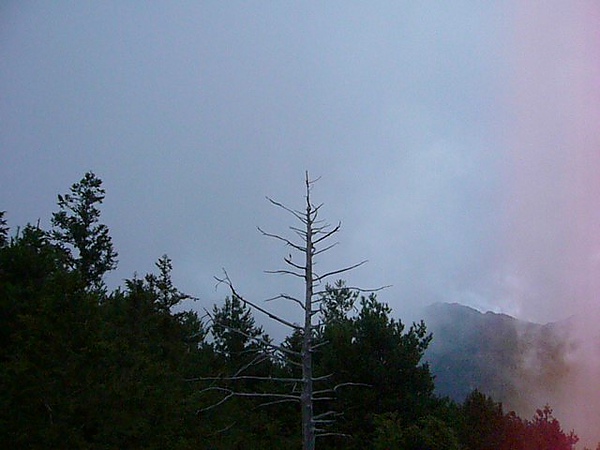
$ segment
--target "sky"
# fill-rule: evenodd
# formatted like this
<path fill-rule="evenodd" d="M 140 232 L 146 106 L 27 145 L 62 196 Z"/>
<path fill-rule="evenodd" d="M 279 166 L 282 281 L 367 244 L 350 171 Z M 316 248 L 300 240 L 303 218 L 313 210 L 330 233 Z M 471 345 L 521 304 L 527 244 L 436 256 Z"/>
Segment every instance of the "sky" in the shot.
<path fill-rule="evenodd" d="M 392 285 L 378 296 L 391 305 L 397 317 L 413 321 L 425 305 L 438 301 L 457 302 L 542 323 L 562 319 L 584 308 L 596 308 L 600 257 L 600 177 L 600 83 L 600 8 L 595 1 L 383 2 L 140 2 L 4 1 L 0 7 L 0 204 L 12 228 L 39 220 L 47 228 L 58 196 L 91 169 L 103 180 L 106 191 L 102 220 L 109 226 L 119 257 L 119 269 L 108 278 L 113 286 L 134 275 L 153 271 L 153 262 L 166 253 L 174 260 L 174 279 L 180 289 L 199 298 L 191 307 L 201 310 L 221 301 L 229 292 L 213 280 L 225 268 L 240 292 L 258 302 L 283 292 L 302 295 L 303 288 L 296 280 L 264 274 L 264 270 L 280 268 L 289 249 L 260 235 L 256 226 L 285 235 L 294 219 L 268 203 L 266 195 L 293 208 L 303 208 L 305 170 L 320 180 L 312 190 L 315 203 L 325 203 L 321 215 L 333 224 L 341 220 L 340 244 L 318 263 L 327 271 L 367 259 L 369 263 L 344 276 L 349 284 L 367 288 Z M 273 305 L 276 311 L 300 322 L 301 316 L 288 305 Z"/>

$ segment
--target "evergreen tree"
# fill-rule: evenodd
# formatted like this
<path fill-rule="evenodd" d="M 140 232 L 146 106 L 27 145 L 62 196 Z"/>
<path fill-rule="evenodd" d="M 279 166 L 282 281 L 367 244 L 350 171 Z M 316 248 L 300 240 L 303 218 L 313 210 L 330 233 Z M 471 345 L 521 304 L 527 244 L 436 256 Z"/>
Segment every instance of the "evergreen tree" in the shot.
<path fill-rule="evenodd" d="M 579 439 L 573 431 L 567 433 L 563 431 L 559 422 L 553 415 L 551 408 L 547 406 L 542 409 L 538 409 L 533 419 L 525 421 L 514 412 L 504 413 L 502 405 L 483 393 L 475 390 L 468 396 L 460 407 L 458 412 L 460 417 L 458 433 L 461 444 L 465 450 L 572 450 Z"/>
<path fill-rule="evenodd" d="M 461 448 L 454 431 L 445 422 L 434 416 L 426 416 L 414 422 L 406 424 L 401 421 L 396 413 L 386 413 L 375 417 L 375 422 L 377 426 L 373 448 L 377 450 L 402 449 L 403 450 L 460 450 Z"/>
<path fill-rule="evenodd" d="M 165 253 L 155 264 L 159 272 L 158 275 L 152 274 L 146 275 L 145 280 L 149 288 L 154 291 L 158 307 L 166 311 L 170 311 L 174 306 L 179 305 L 182 301 L 192 299 L 190 295 L 185 294 L 181 292 L 174 286 L 171 275 L 173 268 L 172 261 Z"/>
<path fill-rule="evenodd" d="M 70 193 L 63 195 L 58 195 L 58 205 L 60 210 L 52 215 L 52 224 L 54 228 L 52 235 L 55 241 L 66 249 L 69 255 L 72 268 L 81 274 L 83 280 L 88 288 L 98 290 L 103 286 L 102 278 L 105 273 L 115 268 L 117 263 L 117 254 L 114 250 L 108 227 L 103 224 L 99 223 L 100 215 L 99 205 L 103 202 L 105 195 L 101 179 L 91 172 L 87 172 L 81 180 L 71 186 Z"/>
<path fill-rule="evenodd" d="M 317 367 L 320 374 L 333 374 L 333 384 L 355 383 L 363 386 L 350 386 L 336 390 L 337 401 L 330 408 L 345 412 L 338 420 L 340 432 L 354 437 L 351 441 L 336 439 L 330 443 L 333 447 L 360 448 L 367 442 L 372 442 L 376 428 L 375 415 L 394 412 L 404 422 L 411 423 L 425 416 L 434 403 L 433 388 L 433 378 L 427 365 L 421 360 L 431 339 L 423 323 L 414 324 L 406 331 L 402 322 L 391 318 L 391 309 L 385 304 L 378 301 L 376 295 L 359 296 L 339 283 L 325 290 L 323 302 L 325 322 L 320 339 L 329 343 L 317 354 Z M 355 307 L 358 311 L 354 317 L 348 315 Z"/>
<path fill-rule="evenodd" d="M 233 295 L 231 297 L 227 297 L 222 307 L 213 306 L 213 318 L 212 333 L 214 340 L 215 349 L 230 362 L 235 365 L 239 365 L 243 361 L 248 361 L 253 358 L 253 352 L 262 347 L 261 344 L 267 337 L 262 327 L 256 325 L 255 320 L 249 306 L 244 303 L 237 296 Z"/>
<path fill-rule="evenodd" d="M 543 450 L 547 449 L 558 450 L 572 450 L 579 439 L 572 430 L 567 434 L 562 429 L 560 423 L 553 415 L 553 410 L 547 405 L 542 409 L 538 409 L 532 420 L 528 421 L 526 427 L 526 436 L 524 450 Z"/>
<path fill-rule="evenodd" d="M 462 420 L 459 432 L 460 438 L 466 450 L 495 450 L 505 448 L 509 432 L 507 418 L 504 414 L 502 404 L 494 401 L 492 398 L 476 390 L 467 397 L 461 406 L 460 412 Z"/>
<path fill-rule="evenodd" d="M 8 245 L 0 249 L 0 328 L 2 337 L 0 375 L 0 433 L 7 448 L 83 448 L 89 430 L 89 394 L 96 366 L 93 362 L 101 339 L 97 296 L 82 289 L 77 274 L 67 269 L 66 256 L 62 250 L 51 243 L 46 233 L 37 227 L 27 226 Z"/>
<path fill-rule="evenodd" d="M 204 343 L 206 331 L 196 313 L 189 311 L 172 314 L 171 307 L 188 297 L 175 288 L 170 278 L 171 264 L 166 256 L 159 261 L 159 274 L 126 281 L 126 289 L 108 293 L 98 289 L 100 277 L 93 284 L 91 274 L 101 275 L 103 256 L 93 262 L 93 251 L 79 260 L 76 247 L 68 243 L 68 233 L 61 235 L 56 228 L 52 234 L 28 224 L 14 237 L 0 245 L 0 435 L 6 448 L 72 448 L 105 449 L 112 448 L 181 449 L 206 447 L 204 433 L 209 425 L 197 421 L 194 385 L 185 379 L 214 365 L 209 346 Z M 106 228 L 94 225 L 98 216 L 94 213 L 95 219 L 85 221 L 90 229 L 98 231 L 99 242 L 109 243 L 96 255 L 115 256 Z M 57 223 L 70 224 L 73 230 L 81 231 L 67 215 L 57 215 Z M 93 203 L 99 199 L 88 191 L 89 209 L 95 210 Z M 99 186 L 92 178 L 86 177 L 85 185 Z M 73 197 L 60 199 L 71 202 Z M 79 192 L 80 186 L 72 189 Z"/>
<path fill-rule="evenodd" d="M 7 222 L 4 216 L 6 212 L 4 211 L 0 211 L 0 247 L 1 247 L 5 246 L 8 242 L 8 233 L 9 229 L 7 225 Z"/>

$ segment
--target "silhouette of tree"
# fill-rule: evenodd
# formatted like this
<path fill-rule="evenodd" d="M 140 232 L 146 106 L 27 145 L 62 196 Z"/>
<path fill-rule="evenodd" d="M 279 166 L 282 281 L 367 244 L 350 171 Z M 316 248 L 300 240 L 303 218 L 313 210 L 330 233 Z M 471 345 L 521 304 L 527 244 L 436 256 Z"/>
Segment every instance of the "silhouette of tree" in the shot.
<path fill-rule="evenodd" d="M 91 172 L 87 172 L 81 180 L 71 186 L 70 192 L 64 195 L 58 195 L 58 205 L 60 210 L 52 215 L 52 224 L 54 228 L 52 234 L 55 241 L 62 246 L 69 253 L 71 266 L 79 272 L 88 288 L 98 290 L 103 286 L 102 275 L 116 267 L 116 260 L 117 254 L 114 250 L 108 227 L 103 224 L 99 223 L 100 213 L 99 205 L 103 202 L 105 195 L 101 179 Z"/>

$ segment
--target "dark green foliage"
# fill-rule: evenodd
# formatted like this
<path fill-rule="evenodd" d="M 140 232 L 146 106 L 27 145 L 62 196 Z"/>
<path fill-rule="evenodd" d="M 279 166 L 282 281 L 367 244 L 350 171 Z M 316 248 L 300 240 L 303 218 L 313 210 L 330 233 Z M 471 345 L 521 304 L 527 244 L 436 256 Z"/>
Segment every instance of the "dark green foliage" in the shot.
<path fill-rule="evenodd" d="M 356 302 L 359 296 L 359 291 L 353 291 L 345 285 L 344 280 L 338 280 L 332 285 L 326 285 L 325 292 L 321 297 L 321 308 L 322 320 L 325 327 L 330 326 L 330 328 L 349 319 L 355 307 Z"/>
<path fill-rule="evenodd" d="M 211 363 L 211 349 L 203 343 L 206 333 L 197 315 L 193 312 L 173 313 L 168 309 L 187 297 L 174 288 L 170 280 L 170 261 L 165 256 L 159 261 L 159 275 L 149 275 L 143 280 L 129 280 L 125 291 L 118 290 L 108 295 L 98 288 L 101 275 L 114 255 L 111 244 L 92 248 L 100 252 L 81 253 L 80 264 L 67 243 L 67 233 L 61 239 L 56 231 L 51 234 L 29 225 L 0 247 L 0 434 L 5 448 L 202 448 L 204 429 L 197 419 L 194 387 L 184 379 L 192 374 L 202 373 Z M 106 228 L 93 225 L 98 218 L 93 205 L 100 197 L 91 194 L 101 183 L 93 177 L 87 176 L 74 191 L 84 190 L 89 194 L 88 211 L 94 210 L 91 215 L 74 208 L 92 230 L 98 231 L 99 243 L 110 243 Z M 81 231 L 68 215 L 58 215 L 59 221 Z M 66 205 L 75 197 L 66 196 L 60 200 Z M 92 260 L 100 254 L 100 262 Z"/>
<path fill-rule="evenodd" d="M 336 429 L 353 437 L 351 441 L 338 440 L 332 445 L 361 448 L 365 442 L 372 440 L 375 432 L 374 416 L 393 411 L 402 420 L 413 421 L 425 416 L 428 408 L 433 400 L 433 379 L 426 364 L 422 363 L 423 354 L 431 339 L 423 323 L 413 325 L 406 331 L 403 323 L 390 317 L 391 311 L 387 305 L 378 301 L 375 295 L 361 296 L 348 290 L 341 283 L 335 286 L 327 288 L 322 302 L 324 310 L 325 323 L 321 338 L 328 343 L 317 356 L 317 368 L 321 374 L 333 374 L 330 382 L 334 385 L 352 382 L 363 385 L 340 388 L 337 393 L 337 401 L 326 407 L 343 413 L 336 423 Z M 358 311 L 353 317 L 347 314 L 357 307 Z"/>
<path fill-rule="evenodd" d="M 175 317 L 161 307 L 161 298 L 148 283 L 131 281 L 126 291 L 113 294 L 108 302 L 99 302 L 99 294 L 83 288 L 79 275 L 67 266 L 67 258 L 62 249 L 52 244 L 44 232 L 34 227 L 26 227 L 21 235 L 0 251 L 1 362 L 0 428 L 6 448 L 182 448 L 183 443 L 196 441 L 194 407 L 183 400 L 193 394 L 188 383 L 184 382 L 184 373 L 191 370 L 199 354 L 190 352 L 190 335 L 203 336 L 203 332 L 193 313 Z"/>
<path fill-rule="evenodd" d="M 268 338 L 261 327 L 256 326 L 255 321 L 252 315 L 250 308 L 235 296 L 226 298 L 223 307 L 213 306 L 213 322 L 212 331 L 215 349 L 231 362 L 252 359 L 252 354 L 260 347 L 260 342 Z"/>
<path fill-rule="evenodd" d="M 0 211 L 0 247 L 1 247 L 5 246 L 8 242 L 8 233 L 9 229 L 7 225 L 7 222 L 4 216 L 6 212 L 4 211 Z"/>
<path fill-rule="evenodd" d="M 461 423 L 459 427 L 459 438 L 465 450 L 572 450 L 579 439 L 573 432 L 565 433 L 562 429 L 558 420 L 553 417 L 551 409 L 547 406 L 537 411 L 532 420 L 523 420 L 513 412 L 507 414 L 503 412 L 502 404 L 496 402 L 490 397 L 483 394 L 478 391 L 474 391 L 467 398 L 460 409 Z"/>
<path fill-rule="evenodd" d="M 50 244 L 45 232 L 27 225 L 20 236 L 14 238 L 12 243 L 0 250 L 0 282 L 2 349 L 0 417 L 0 428 L 11 448 L 50 447 L 52 442 L 58 444 L 59 436 L 67 446 L 79 447 L 80 435 L 74 429 L 70 419 L 78 413 L 80 402 L 72 396 L 81 389 L 86 377 L 85 355 L 93 351 L 94 339 L 96 330 L 94 321 L 96 302 L 80 289 L 76 277 L 65 269 L 61 250 Z"/>
<path fill-rule="evenodd" d="M 508 430 L 503 409 L 501 404 L 494 401 L 491 397 L 487 396 L 476 390 L 466 398 L 461 408 L 461 413 L 462 423 L 459 432 L 461 441 L 467 450 L 488 450 L 504 448 L 504 444 L 507 437 Z"/>
<path fill-rule="evenodd" d="M 376 433 L 373 448 L 377 450 L 399 449 L 406 450 L 460 450 L 461 448 L 454 431 L 445 422 L 438 418 L 433 416 L 425 416 L 412 423 L 404 424 L 398 417 L 397 413 L 386 413 L 375 418 L 376 427 Z"/>
<path fill-rule="evenodd" d="M 82 276 L 83 280 L 90 289 L 99 289 L 102 285 L 102 278 L 105 273 L 115 268 L 117 254 L 114 250 L 107 225 L 99 223 L 100 213 L 98 206 L 104 201 L 105 191 L 102 187 L 102 182 L 93 172 L 88 172 L 79 182 L 72 185 L 70 192 L 64 195 L 58 195 L 58 205 L 60 210 L 52 215 L 53 232 L 52 237 L 69 253 L 71 266 Z"/>
<path fill-rule="evenodd" d="M 189 346 L 197 337 L 206 335 L 201 323 L 193 314 L 182 316 L 174 315 L 164 309 L 161 298 L 152 285 L 144 280 L 134 279 L 126 281 L 126 290 L 115 292 L 108 301 L 102 304 L 105 321 L 112 325 L 105 329 L 105 359 L 100 369 L 106 390 L 98 409 L 116 410 L 117 417 L 115 422 L 102 422 L 99 432 L 101 441 L 114 440 L 115 445 L 129 441 L 134 448 L 171 448 L 177 440 L 183 445 L 185 438 L 189 438 L 195 422 L 195 405 L 189 403 L 193 390 L 185 378 L 198 368 L 198 361 L 207 360 L 211 355 L 202 355 L 199 346 Z M 187 423 L 191 428 L 187 430 L 180 428 Z"/>
<path fill-rule="evenodd" d="M 266 343 L 271 341 L 261 327 L 256 325 L 255 320 L 249 307 L 236 296 L 226 297 L 223 306 L 213 306 L 211 331 L 216 358 L 212 370 L 212 376 L 222 378 L 208 383 L 198 385 L 198 389 L 204 388 L 199 405 L 204 408 L 200 417 L 213 423 L 215 433 L 209 437 L 211 444 L 220 449 L 239 448 L 262 448 L 266 449 L 298 447 L 300 436 L 296 421 L 297 412 L 296 405 L 283 404 L 265 405 L 274 399 L 270 397 L 252 397 L 238 396 L 226 397 L 232 392 L 243 394 L 250 393 L 264 394 L 271 393 L 286 393 L 286 387 L 269 381 L 267 377 L 281 377 L 287 375 L 284 368 L 275 363 Z"/>
<path fill-rule="evenodd" d="M 57 247 L 51 244 L 46 233 L 36 227 L 27 225 L 19 235 L 12 239 L 10 243 L 0 249 L 0 333 L 2 350 L 7 350 L 13 345 L 12 338 L 16 333 L 23 334 L 20 319 L 26 317 L 36 317 L 36 311 L 46 299 L 59 294 L 67 282 L 72 291 L 73 280 L 66 271 L 64 253 Z"/>
<path fill-rule="evenodd" d="M 157 307 L 162 308 L 166 313 L 175 306 L 186 300 L 192 299 L 192 297 L 179 291 L 173 284 L 171 274 L 173 268 L 171 259 L 167 255 L 163 255 L 155 264 L 159 271 L 158 275 L 152 274 L 146 275 L 145 279 L 148 289 L 152 291 L 156 298 Z"/>

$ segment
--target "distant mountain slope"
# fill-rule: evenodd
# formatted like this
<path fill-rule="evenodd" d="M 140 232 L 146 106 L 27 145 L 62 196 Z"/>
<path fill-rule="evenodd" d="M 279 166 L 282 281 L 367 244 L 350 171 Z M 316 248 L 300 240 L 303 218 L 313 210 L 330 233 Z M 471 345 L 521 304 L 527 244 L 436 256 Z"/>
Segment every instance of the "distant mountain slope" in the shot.
<path fill-rule="evenodd" d="M 469 392 L 476 388 L 498 400 L 510 404 L 512 408 L 526 410 L 539 398 L 544 398 L 543 391 L 550 392 L 560 381 L 564 371 L 568 371 L 566 357 L 570 343 L 565 323 L 542 325 L 521 321 L 504 314 L 484 313 L 460 304 L 437 303 L 426 308 L 424 318 L 429 330 L 433 335 L 433 340 L 427 352 L 426 357 L 436 378 L 436 389 L 439 394 L 461 402 Z M 534 389 L 536 398 L 532 398 Z"/>
<path fill-rule="evenodd" d="M 476 388 L 504 404 L 506 411 L 515 410 L 523 417 L 531 417 L 537 409 L 549 403 L 565 429 L 575 429 L 584 444 L 593 449 L 600 440 L 600 394 L 597 387 L 600 376 L 600 326 L 599 313 L 591 309 L 569 319 L 545 325 L 541 325 L 518 320 L 507 315 L 481 312 L 459 304 L 439 304 L 429 306 L 424 313 L 424 319 L 434 338 L 426 355 L 436 379 L 437 393 L 461 402 L 467 394 Z"/>

